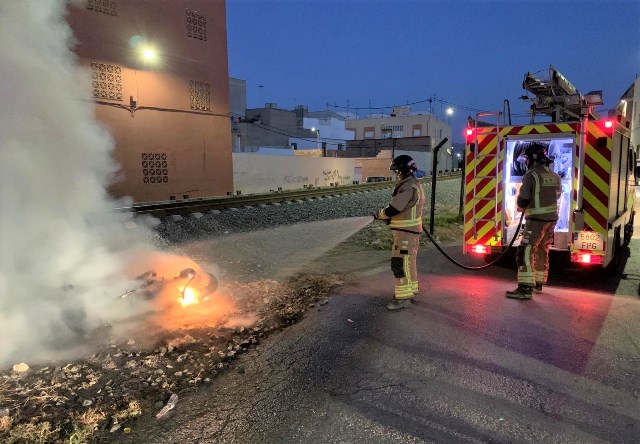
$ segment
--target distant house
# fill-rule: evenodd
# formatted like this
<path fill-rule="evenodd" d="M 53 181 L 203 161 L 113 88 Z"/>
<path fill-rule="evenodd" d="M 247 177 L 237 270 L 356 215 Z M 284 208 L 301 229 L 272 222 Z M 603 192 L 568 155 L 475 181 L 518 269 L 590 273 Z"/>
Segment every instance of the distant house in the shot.
<path fill-rule="evenodd" d="M 404 106 L 394 108 L 390 115 L 372 116 L 367 118 L 347 120 L 346 127 L 354 132 L 355 140 L 348 142 L 346 151 L 337 154 L 341 157 L 349 157 L 362 159 L 356 162 L 356 169 L 361 162 L 364 169 L 369 169 L 370 176 L 390 176 L 388 169 L 391 158 L 401 154 L 407 154 L 413 157 L 418 165 L 418 175 L 430 175 L 433 167 L 432 151 L 435 146 L 444 139 L 449 139 L 438 153 L 437 171 L 449 171 L 457 168 L 457 159 L 453 151 L 451 141 L 451 127 L 445 122 L 428 113 L 412 113 L 409 107 Z M 383 170 L 380 161 L 382 157 L 387 157 L 389 161 Z M 365 164 L 376 165 L 375 170 L 366 167 Z M 363 181 L 367 174 L 363 171 Z"/>

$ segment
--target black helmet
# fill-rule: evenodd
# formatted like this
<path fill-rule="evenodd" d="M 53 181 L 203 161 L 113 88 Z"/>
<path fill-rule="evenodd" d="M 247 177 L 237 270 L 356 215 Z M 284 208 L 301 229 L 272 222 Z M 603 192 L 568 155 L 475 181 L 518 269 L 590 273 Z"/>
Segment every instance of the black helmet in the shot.
<path fill-rule="evenodd" d="M 525 147 L 524 151 L 520 157 L 526 156 L 528 162 L 528 166 L 530 167 L 537 163 L 538 164 L 547 165 L 553 162 L 547 156 L 547 146 L 541 143 L 537 142 L 533 142 Z M 521 160 L 520 158 L 517 160 Z"/>
<path fill-rule="evenodd" d="M 417 170 L 417 166 L 416 163 L 412 157 L 408 155 L 400 155 L 394 158 L 390 166 L 390 170 L 398 172 L 406 176 L 407 175 L 411 174 Z"/>

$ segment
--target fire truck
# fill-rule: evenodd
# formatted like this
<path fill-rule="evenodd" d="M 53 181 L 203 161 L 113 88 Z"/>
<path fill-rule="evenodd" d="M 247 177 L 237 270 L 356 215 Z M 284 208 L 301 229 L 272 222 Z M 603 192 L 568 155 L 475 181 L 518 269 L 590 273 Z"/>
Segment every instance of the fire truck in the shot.
<path fill-rule="evenodd" d="M 566 265 L 581 265 L 618 271 L 622 249 L 630 242 L 633 229 L 635 193 L 634 188 L 636 155 L 630 143 L 630 122 L 618 112 L 611 110 L 605 118 L 595 113 L 594 107 L 602 104 L 602 91 L 594 91 L 583 95 L 559 72 L 551 65 L 548 78 L 542 79 L 530 72 L 525 75 L 523 87 L 527 92 L 526 99 L 531 100 L 530 125 L 511 125 L 507 100 L 502 112 L 477 114 L 475 119 L 471 118 L 466 129 L 464 230 L 463 253 L 479 254 L 490 260 L 503 252 L 511 243 L 513 248 L 519 244 L 518 230 L 521 214 L 517 212 L 516 200 L 527 166 L 517 159 L 530 142 L 540 142 L 546 146 L 548 155 L 554 162 L 548 167 L 561 176 L 562 189 L 558 204 L 559 218 L 554 231 L 552 254 L 564 256 Z M 536 117 L 541 114 L 545 116 L 546 123 L 535 123 Z M 497 120 L 489 124 L 487 120 Z"/>

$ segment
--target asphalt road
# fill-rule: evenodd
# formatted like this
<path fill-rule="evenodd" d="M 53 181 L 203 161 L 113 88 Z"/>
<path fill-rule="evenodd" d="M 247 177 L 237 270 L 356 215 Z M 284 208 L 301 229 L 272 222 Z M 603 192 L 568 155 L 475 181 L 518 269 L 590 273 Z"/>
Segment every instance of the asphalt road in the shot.
<path fill-rule="evenodd" d="M 157 443 L 510 443 L 640 443 L 640 229 L 637 218 L 635 235 L 622 279 L 605 279 L 592 273 L 554 273 L 544 292 L 528 302 L 506 299 L 503 292 L 515 286 L 515 270 L 494 267 L 479 273 L 456 268 L 434 249 L 421 252 L 419 260 L 423 295 L 411 309 L 390 313 L 384 308 L 394 288 L 386 253 L 354 252 L 323 261 L 334 265 L 339 258 L 354 266 L 353 284 L 343 287 L 319 310 L 311 309 L 303 321 L 266 339 L 259 347 L 238 359 L 233 369 L 195 392 L 182 394 L 172 416 L 159 422 L 153 418 L 141 420 L 130 434 L 114 437 L 114 442 Z M 461 255 L 458 246 L 446 250 L 458 259 L 469 262 L 470 257 Z"/>

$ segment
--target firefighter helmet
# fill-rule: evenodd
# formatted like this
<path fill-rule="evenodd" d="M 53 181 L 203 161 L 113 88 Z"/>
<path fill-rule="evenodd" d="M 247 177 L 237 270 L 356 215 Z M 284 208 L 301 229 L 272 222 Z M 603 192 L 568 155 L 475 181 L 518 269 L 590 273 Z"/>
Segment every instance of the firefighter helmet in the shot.
<path fill-rule="evenodd" d="M 417 170 L 417 164 L 411 156 L 407 155 L 399 155 L 393 159 L 389 169 L 400 173 L 406 176 L 407 175 L 411 174 Z"/>
<path fill-rule="evenodd" d="M 549 165 L 552 161 L 547 155 L 547 146 L 541 143 L 537 142 L 533 142 L 526 146 L 521 156 L 519 157 L 524 157 L 528 160 L 527 165 L 530 167 L 536 164 Z"/>

